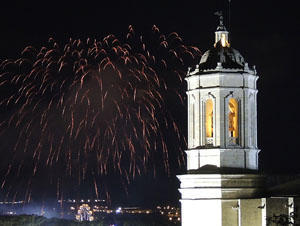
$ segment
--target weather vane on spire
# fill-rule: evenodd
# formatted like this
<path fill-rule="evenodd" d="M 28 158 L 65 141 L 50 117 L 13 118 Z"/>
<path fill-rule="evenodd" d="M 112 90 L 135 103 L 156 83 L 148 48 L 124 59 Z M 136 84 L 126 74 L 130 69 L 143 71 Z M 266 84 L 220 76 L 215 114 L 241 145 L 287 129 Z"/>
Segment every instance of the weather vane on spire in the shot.
<path fill-rule="evenodd" d="M 223 12 L 222 11 L 218 11 L 214 13 L 214 15 L 219 16 L 220 22 L 219 26 L 220 24 L 220 26 L 224 26 L 223 23 L 223 18 L 224 20 L 223 16 Z"/>
<path fill-rule="evenodd" d="M 214 13 L 214 15 L 219 16 L 220 21 L 219 25 L 217 29 L 219 31 L 226 31 L 226 29 L 223 22 L 224 21 L 223 12 L 222 11 L 218 11 Z"/>

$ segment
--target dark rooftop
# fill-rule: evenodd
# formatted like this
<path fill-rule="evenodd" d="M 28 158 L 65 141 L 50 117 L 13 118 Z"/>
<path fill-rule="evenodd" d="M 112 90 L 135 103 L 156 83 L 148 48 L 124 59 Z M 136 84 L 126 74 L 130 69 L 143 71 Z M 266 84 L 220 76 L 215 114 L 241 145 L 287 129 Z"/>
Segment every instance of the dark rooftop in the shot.
<path fill-rule="evenodd" d="M 224 47 L 222 46 L 220 41 L 219 40 L 214 48 L 209 50 L 205 52 L 201 58 L 199 66 L 200 71 L 201 70 L 214 69 L 217 67 L 217 63 L 219 62 L 221 63 L 223 68 L 234 69 L 243 69 L 245 64 L 244 58 L 242 56 L 238 51 L 230 47 Z"/>

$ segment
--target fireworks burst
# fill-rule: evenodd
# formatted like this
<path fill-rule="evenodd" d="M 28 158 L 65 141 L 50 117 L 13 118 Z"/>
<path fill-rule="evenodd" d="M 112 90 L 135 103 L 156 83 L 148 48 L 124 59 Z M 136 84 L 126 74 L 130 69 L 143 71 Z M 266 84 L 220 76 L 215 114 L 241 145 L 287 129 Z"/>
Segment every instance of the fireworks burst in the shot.
<path fill-rule="evenodd" d="M 153 25 L 151 38 L 148 42 L 134 32 L 133 27 L 129 26 L 128 33 L 122 42 L 113 35 L 109 35 L 101 40 L 88 39 L 84 41 L 70 39 L 66 46 L 61 46 L 51 37 L 46 45 L 39 50 L 32 46 L 25 47 L 18 60 L 4 60 L 0 66 L 0 88 L 1 92 L 0 107 L 2 119 L 1 126 L 1 138 L 9 137 L 1 149 L 2 161 L 1 165 L 6 167 L 2 169 L 1 189 L 7 191 L 7 196 L 17 196 L 17 187 L 26 187 L 25 200 L 30 200 L 35 178 L 46 177 L 48 184 L 54 184 L 57 188 L 57 197 L 63 199 L 64 182 L 76 179 L 78 185 L 87 178 L 92 178 L 92 186 L 97 196 L 100 188 L 100 178 L 112 172 L 116 172 L 121 175 L 125 184 L 129 183 L 135 176 L 151 169 L 155 175 L 156 164 L 160 161 L 168 174 L 170 170 L 169 155 L 176 156 L 179 166 L 184 162 L 183 154 L 181 148 L 171 150 L 165 138 L 167 133 L 175 134 L 177 144 L 184 142 L 184 137 L 178 127 L 178 123 L 170 113 L 168 101 L 177 97 L 176 103 L 184 104 L 183 81 L 186 64 L 190 64 L 198 60 L 200 52 L 196 47 L 186 46 L 178 34 L 174 32 L 166 36 L 160 33 L 157 27 Z"/>

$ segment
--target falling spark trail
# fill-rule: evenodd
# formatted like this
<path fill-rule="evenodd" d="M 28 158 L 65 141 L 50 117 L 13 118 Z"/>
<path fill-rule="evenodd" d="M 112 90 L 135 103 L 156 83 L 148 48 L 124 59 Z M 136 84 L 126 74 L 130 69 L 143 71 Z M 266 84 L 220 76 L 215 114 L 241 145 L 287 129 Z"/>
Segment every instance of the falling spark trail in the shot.
<path fill-rule="evenodd" d="M 12 177 L 22 178 L 16 188 L 27 186 L 25 199 L 30 200 L 38 180 L 47 174 L 57 182 L 56 193 L 58 200 L 62 200 L 67 181 L 71 178 L 78 178 L 78 185 L 89 179 L 92 172 L 97 172 L 99 178 L 90 179 L 97 197 L 101 196 L 98 189 L 102 184 L 97 179 L 110 174 L 118 174 L 123 177 L 120 181 L 124 188 L 137 175 L 153 170 L 153 174 L 157 174 L 155 159 L 162 159 L 164 170 L 170 175 L 171 166 L 169 160 L 170 155 L 175 156 L 179 166 L 184 164 L 183 146 L 186 142 L 180 126 L 180 119 L 171 116 L 170 107 L 176 108 L 185 104 L 184 87 L 184 78 L 187 67 L 198 60 L 201 53 L 197 47 L 186 46 L 180 36 L 175 32 L 165 35 L 154 24 L 151 38 L 137 35 L 132 26 L 128 26 L 128 33 L 124 39 L 118 39 L 113 34 L 100 39 L 82 41 L 78 39 L 71 39 L 64 45 L 55 42 L 54 38 L 49 38 L 48 44 L 39 49 L 29 45 L 23 50 L 19 59 L 13 60 L 4 60 L 0 65 L 0 88 L 4 95 L 0 97 L 0 106 L 1 114 L 0 128 L 2 139 L 6 136 L 15 137 L 11 150 L 15 153 L 18 158 L 12 158 L 10 152 L 7 156 L 6 174 L 3 172 L 1 188 L 8 192 L 11 187 Z M 173 137 L 171 144 L 167 141 L 166 135 Z M 20 195 L 15 191 L 10 191 L 9 195 Z M 4 157 L 4 149 L 0 152 Z M 106 192 L 108 201 L 110 196 Z M 28 182 L 25 186 L 22 181 Z M 27 175 L 27 170 L 32 173 Z M 105 193 L 105 188 L 100 191 Z"/>

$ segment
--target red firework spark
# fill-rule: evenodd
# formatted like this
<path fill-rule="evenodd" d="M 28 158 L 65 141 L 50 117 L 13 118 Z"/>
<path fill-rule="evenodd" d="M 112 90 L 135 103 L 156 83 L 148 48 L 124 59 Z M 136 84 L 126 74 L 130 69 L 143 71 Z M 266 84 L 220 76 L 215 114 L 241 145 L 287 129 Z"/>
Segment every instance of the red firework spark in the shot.
<path fill-rule="evenodd" d="M 47 45 L 39 50 L 32 46 L 25 47 L 18 60 L 4 60 L 0 66 L 0 88 L 3 94 L 0 103 L 3 120 L 1 124 L 2 137 L 16 135 L 12 149 L 8 144 L 9 152 L 6 159 L 9 163 L 3 176 L 1 188 L 7 190 L 11 183 L 18 183 L 21 187 L 23 182 L 27 182 L 26 200 L 30 199 L 34 178 L 45 173 L 52 183 L 56 181 L 58 198 L 62 198 L 64 181 L 68 178 L 77 178 L 79 185 L 88 175 L 93 174 L 92 184 L 98 197 L 99 193 L 96 179 L 111 172 L 119 172 L 128 184 L 135 175 L 152 169 L 155 174 L 156 159 L 161 157 L 164 168 L 169 175 L 169 155 L 176 156 L 179 166 L 183 163 L 183 154 L 180 148 L 171 154 L 164 133 L 174 133 L 178 145 L 184 138 L 176 121 L 172 117 L 166 103 L 170 98 L 177 98 L 176 103 L 184 104 L 183 81 L 186 65 L 198 60 L 201 52 L 195 47 L 184 45 L 178 34 L 174 32 L 165 37 L 157 27 L 153 26 L 152 35 L 148 42 L 135 34 L 133 27 L 129 26 L 129 31 L 124 41 L 119 40 L 113 35 L 109 35 L 101 40 L 88 40 L 71 39 L 63 48 L 51 37 Z"/>

